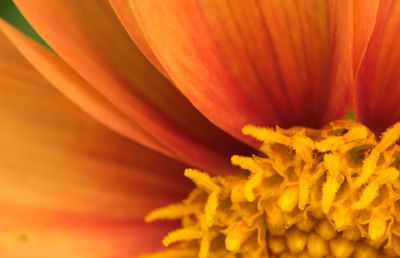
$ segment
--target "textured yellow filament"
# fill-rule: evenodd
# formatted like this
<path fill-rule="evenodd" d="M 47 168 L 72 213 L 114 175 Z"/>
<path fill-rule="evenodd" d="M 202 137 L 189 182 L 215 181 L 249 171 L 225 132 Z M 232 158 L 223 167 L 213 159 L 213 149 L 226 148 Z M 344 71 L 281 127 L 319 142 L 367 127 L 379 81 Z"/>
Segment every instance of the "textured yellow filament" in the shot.
<path fill-rule="evenodd" d="M 180 219 L 183 227 L 170 233 L 162 240 L 165 246 L 178 242 L 180 243 L 161 252 L 143 256 L 149 258 L 174 257 L 178 258 L 191 257 L 209 258 L 226 257 L 241 257 L 245 258 L 272 257 L 400 257 L 400 146 L 396 144 L 400 136 L 400 123 L 387 130 L 381 137 L 377 137 L 364 126 L 354 121 L 335 121 L 320 130 L 297 127 L 289 129 L 274 129 L 250 126 L 243 127 L 243 133 L 262 141 L 259 154 L 248 157 L 234 155 L 231 159 L 232 164 L 243 169 L 243 174 L 212 177 L 206 173 L 193 169 L 187 169 L 184 174 L 198 186 L 182 203 L 174 204 L 153 211 L 146 218 L 147 222 L 162 219 Z"/>

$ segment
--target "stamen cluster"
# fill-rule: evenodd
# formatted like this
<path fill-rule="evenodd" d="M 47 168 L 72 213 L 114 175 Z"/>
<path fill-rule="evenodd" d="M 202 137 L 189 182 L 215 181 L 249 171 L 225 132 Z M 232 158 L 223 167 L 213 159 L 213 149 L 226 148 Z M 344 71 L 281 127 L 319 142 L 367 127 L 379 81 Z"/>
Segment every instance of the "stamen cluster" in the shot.
<path fill-rule="evenodd" d="M 180 219 L 183 227 L 170 233 L 163 240 L 164 246 L 179 241 L 177 246 L 147 257 L 349 257 L 393 257 L 400 256 L 400 184 L 399 179 L 400 157 L 400 146 L 395 143 L 400 135 L 400 123 L 386 131 L 378 141 L 373 133 L 364 126 L 354 121 L 334 121 L 321 130 L 298 127 L 287 129 L 272 129 L 248 126 L 243 129 L 243 134 L 250 135 L 263 142 L 259 150 L 259 154 L 251 157 L 233 156 L 231 160 L 233 164 L 242 168 L 245 172 L 241 175 L 212 177 L 205 173 L 194 169 L 187 169 L 184 174 L 198 186 L 180 203 L 171 205 L 154 211 L 147 216 L 146 220 L 151 221 L 159 219 Z"/>

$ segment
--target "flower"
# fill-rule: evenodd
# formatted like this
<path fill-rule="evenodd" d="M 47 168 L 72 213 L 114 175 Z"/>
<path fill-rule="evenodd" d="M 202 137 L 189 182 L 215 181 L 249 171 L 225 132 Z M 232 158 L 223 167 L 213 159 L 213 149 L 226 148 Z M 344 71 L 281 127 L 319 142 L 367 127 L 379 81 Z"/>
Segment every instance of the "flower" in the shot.
<path fill-rule="evenodd" d="M 218 1 L 159 1 L 155 0 L 67 1 L 16 1 L 17 5 L 27 19 L 52 48 L 53 52 L 34 42 L 4 22 L 0 22 L 1 119 L 0 138 L 3 148 L 0 158 L 1 191 L 0 254 L 6 257 L 68 257 L 130 257 L 157 250 L 163 235 L 178 225 L 168 222 L 145 224 L 142 219 L 150 210 L 180 200 L 192 188 L 181 174 L 185 167 L 198 167 L 216 175 L 238 173 L 228 160 L 233 154 L 250 155 L 261 143 L 241 133 L 245 125 L 290 127 L 294 126 L 321 127 L 344 116 L 352 105 L 358 120 L 378 134 L 399 120 L 400 114 L 396 104 L 399 98 L 397 70 L 399 62 L 398 36 L 400 4 L 395 1 Z M 291 207 L 290 198 L 282 197 L 281 207 Z M 193 173 L 191 177 L 195 181 L 204 174 Z"/>

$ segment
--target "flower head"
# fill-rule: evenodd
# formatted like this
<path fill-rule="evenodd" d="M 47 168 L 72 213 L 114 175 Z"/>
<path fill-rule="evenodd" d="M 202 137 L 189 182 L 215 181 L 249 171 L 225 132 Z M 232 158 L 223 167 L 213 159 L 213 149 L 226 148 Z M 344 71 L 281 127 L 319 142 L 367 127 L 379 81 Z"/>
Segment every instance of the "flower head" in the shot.
<path fill-rule="evenodd" d="M 184 229 L 174 231 L 163 240 L 165 244 L 179 240 L 194 240 L 182 244 L 183 249 L 170 249 L 172 257 L 182 250 L 205 256 L 212 255 L 214 238 L 225 244 L 225 255 L 278 253 L 325 252 L 332 249 L 333 255 L 347 254 L 354 246 L 347 241 L 360 241 L 361 250 L 385 248 L 387 255 L 395 254 L 397 237 L 397 149 L 398 124 L 389 129 L 400 120 L 400 111 L 397 106 L 400 95 L 398 88 L 400 5 L 397 1 L 294 0 L 286 1 L 137 0 L 65 1 L 42 0 L 36 1 L 15 0 L 17 7 L 52 49 L 42 47 L 0 19 L 0 98 L 1 142 L 4 147 L 0 157 L 1 205 L 8 212 L 1 215 L 0 254 L 8 257 L 55 256 L 46 246 L 52 245 L 67 257 L 129 257 L 158 250 L 163 234 L 177 227 L 175 223 L 162 222 L 146 224 L 143 219 L 150 210 L 178 201 L 192 188 L 182 176 L 183 168 L 196 167 L 184 174 L 196 183 L 197 187 L 184 202 L 149 214 L 147 220 L 159 218 L 182 218 Z M 350 108 L 354 109 L 358 122 L 331 122 L 343 118 Z M 349 217 L 340 214 L 349 210 Z M 196 169 L 210 172 L 211 176 Z"/>

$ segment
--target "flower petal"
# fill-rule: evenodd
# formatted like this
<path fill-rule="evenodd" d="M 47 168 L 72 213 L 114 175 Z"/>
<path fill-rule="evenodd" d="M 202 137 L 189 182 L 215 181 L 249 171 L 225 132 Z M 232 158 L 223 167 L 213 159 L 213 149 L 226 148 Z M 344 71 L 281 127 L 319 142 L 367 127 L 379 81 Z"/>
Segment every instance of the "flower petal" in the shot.
<path fill-rule="evenodd" d="M 155 223 L 151 225 L 147 225 L 143 222 L 131 221 L 118 221 L 95 217 L 79 216 L 80 215 L 59 212 L 7 205 L 1 203 L 2 210 L 7 212 L 0 213 L 0 253 L 1 257 L 13 258 L 24 258 L 29 257 L 52 258 L 128 258 L 137 257 L 141 254 L 153 252 L 161 248 L 161 240 L 166 233 L 178 227 L 171 223 Z"/>
<path fill-rule="evenodd" d="M 0 96 L 0 206 L 2 210 L 0 217 L 0 256 L 9 258 L 38 257 L 80 257 L 90 258 L 129 257 L 158 248 L 162 234 L 171 229 L 174 224 L 143 225 L 143 217 L 152 209 L 176 201 L 186 194 L 191 187 L 183 175 L 184 165 L 143 147 L 113 132 L 89 117 L 50 86 L 0 33 L 0 83 L 1 87 Z M 10 65 L 5 67 L 5 57 Z"/>
<path fill-rule="evenodd" d="M 16 76 L 10 73 L 1 72 L 0 116 L 2 127 L 0 131 L 1 149 L 0 175 L 1 201 L 7 200 L 22 204 L 29 203 L 36 206 L 45 207 L 57 204 L 58 207 L 71 211 L 97 214 L 102 213 L 117 216 L 141 217 L 152 208 L 188 189 L 183 183 L 183 190 L 178 187 L 184 181 L 182 176 L 185 166 L 132 142 L 125 138 L 114 133 L 86 115 L 48 85 L 31 67 L 23 72 L 32 74 L 29 78 L 20 74 Z M 125 206 L 124 210 L 111 209 L 115 207 Z M 36 81 L 30 80 L 31 76 L 35 76 Z M 150 198 L 159 203 L 153 204 Z"/>
<path fill-rule="evenodd" d="M 381 132 L 396 122 L 400 120 L 400 109 L 398 104 L 400 100 L 400 74 L 399 76 L 400 63 L 400 2 L 396 1 L 380 1 L 379 8 L 376 18 L 376 23 L 357 78 L 357 82 L 355 90 L 355 112 L 358 119 L 376 132 Z"/>
<path fill-rule="evenodd" d="M 114 106 L 105 98 L 94 89 L 74 71 L 57 56 L 31 40 L 5 22 L 0 19 L 0 28 L 14 43 L 19 49 L 37 68 L 53 85 L 79 106 L 98 120 L 117 132 L 142 144 L 165 154 L 170 154 L 170 151 L 163 146 L 143 129 Z M 9 67 L 8 63 L 10 58 L 15 59 L 14 55 L 19 55 L 13 46 L 8 42 L 8 39 L 1 33 L 2 41 L 2 54 L 8 54 L 0 59 L 3 69 Z M 14 73 L 19 67 L 14 67 Z M 24 60 L 19 63 L 27 62 Z"/>
<path fill-rule="evenodd" d="M 168 77 L 168 76 L 161 64 L 159 62 L 157 58 L 154 54 L 146 40 L 131 10 L 129 0 L 109 0 L 113 8 L 119 19 L 129 34 L 129 35 L 138 47 L 142 52 L 151 62 L 164 76 Z"/>
<path fill-rule="evenodd" d="M 189 164 L 213 171 L 230 171 L 229 156 L 236 152 L 248 151 L 247 147 L 224 133 L 213 125 L 197 111 L 185 97 L 169 83 L 169 81 L 158 72 L 133 43 L 115 15 L 108 1 L 62 1 L 43 0 L 39 1 L 15 1 L 28 20 L 47 42 L 65 61 L 69 65 L 101 95 L 127 117 L 132 120 L 161 144 L 170 150 L 170 155 Z M 28 56 L 30 51 L 25 51 L 24 55 Z M 32 63 L 38 62 L 29 58 Z"/>
<path fill-rule="evenodd" d="M 372 33 L 375 25 L 376 17 L 379 7 L 379 1 L 373 1 L 355 0 L 353 9 L 354 17 L 354 73 L 356 74 L 361 64 L 361 62 L 364 56 Z"/>
<path fill-rule="evenodd" d="M 290 126 L 295 125 L 320 126 L 330 120 L 340 118 L 349 110 L 351 99 L 350 95 L 352 80 L 352 5 L 351 1 L 229 1 L 215 1 L 211 0 L 193 1 L 176 0 L 168 1 L 147 0 L 149 1 L 131 0 L 131 7 L 141 30 L 158 60 L 179 89 L 185 94 L 198 109 L 217 125 L 238 138 L 244 139 L 240 131 L 245 124 Z"/>

